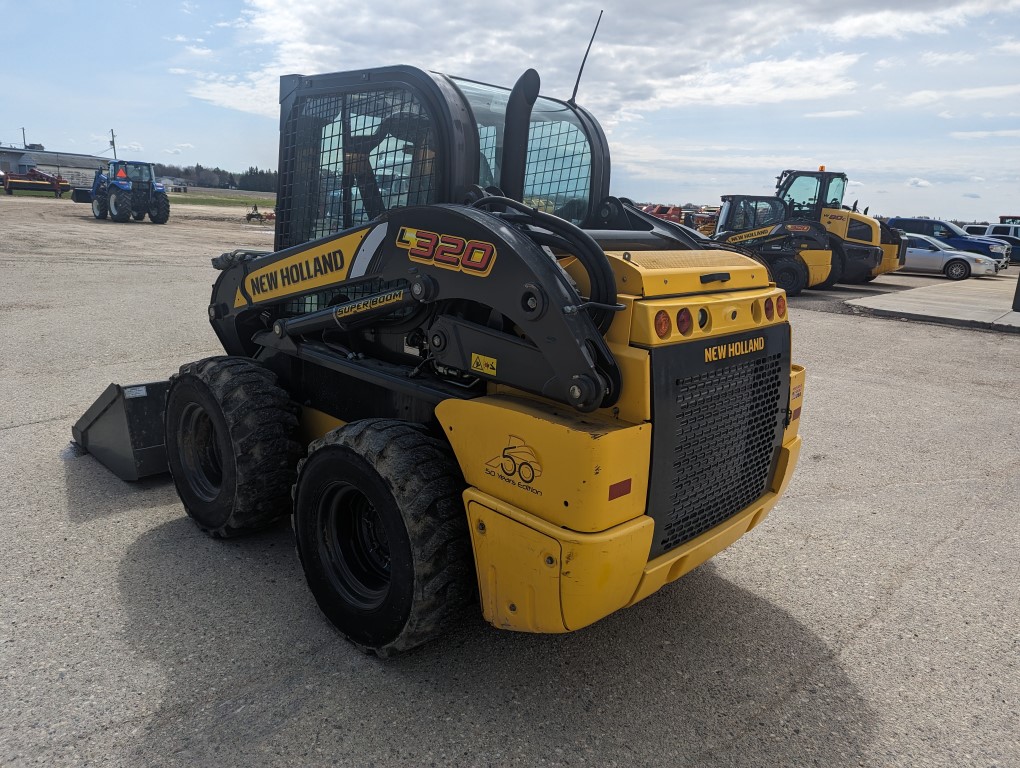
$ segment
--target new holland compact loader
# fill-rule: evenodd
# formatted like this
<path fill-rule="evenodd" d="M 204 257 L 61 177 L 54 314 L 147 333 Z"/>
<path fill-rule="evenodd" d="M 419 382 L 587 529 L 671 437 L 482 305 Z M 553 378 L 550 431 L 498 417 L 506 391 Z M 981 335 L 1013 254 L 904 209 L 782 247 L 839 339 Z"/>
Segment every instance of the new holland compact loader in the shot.
<path fill-rule="evenodd" d="M 539 96 L 538 75 L 529 69 L 512 90 L 400 66 L 338 74 L 283 77 L 279 191 L 274 252 L 232 251 L 213 260 L 219 271 L 207 312 L 226 355 L 183 365 L 165 395 L 165 451 L 183 506 L 200 528 L 215 536 L 234 536 L 292 514 L 299 556 L 312 592 L 325 615 L 354 643 L 385 657 L 438 635 L 464 606 L 479 599 L 484 617 L 498 628 L 535 632 L 574 631 L 642 599 L 702 563 L 760 523 L 783 493 L 797 460 L 804 371 L 793 364 L 785 297 L 760 262 L 697 238 L 610 195 L 607 141 L 594 117 L 573 103 Z M 77 431 L 87 444 L 91 426 L 111 420 L 129 442 L 116 390 Z"/>
<path fill-rule="evenodd" d="M 797 296 L 803 289 L 825 284 L 832 271 L 833 253 L 829 244 L 829 233 L 819 222 L 801 218 L 791 218 L 786 203 L 777 197 L 740 195 L 725 195 L 712 238 L 717 241 L 746 248 L 758 255 L 769 267 L 773 280 L 790 296 Z"/>

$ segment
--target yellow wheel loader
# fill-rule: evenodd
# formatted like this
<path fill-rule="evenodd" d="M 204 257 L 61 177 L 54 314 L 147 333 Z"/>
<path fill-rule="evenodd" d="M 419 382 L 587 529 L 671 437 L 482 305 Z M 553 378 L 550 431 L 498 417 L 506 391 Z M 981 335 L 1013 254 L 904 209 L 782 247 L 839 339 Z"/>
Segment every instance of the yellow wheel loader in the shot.
<path fill-rule="evenodd" d="M 576 104 L 540 96 L 538 75 L 529 69 L 511 90 L 403 66 L 281 79 L 280 179 L 274 252 L 231 251 L 213 260 L 218 273 L 207 312 L 225 355 L 185 364 L 169 383 L 164 410 L 165 457 L 185 509 L 200 528 L 217 537 L 240 534 L 292 515 L 298 553 L 314 599 L 345 637 L 382 657 L 433 639 L 476 600 L 487 621 L 499 628 L 546 633 L 574 631 L 637 602 L 696 567 L 762 522 L 783 492 L 797 463 L 804 370 L 793 364 L 785 295 L 757 261 L 648 215 L 610 193 L 610 152 L 598 121 Z M 99 409 L 75 428 L 87 447 L 102 448 Z"/>

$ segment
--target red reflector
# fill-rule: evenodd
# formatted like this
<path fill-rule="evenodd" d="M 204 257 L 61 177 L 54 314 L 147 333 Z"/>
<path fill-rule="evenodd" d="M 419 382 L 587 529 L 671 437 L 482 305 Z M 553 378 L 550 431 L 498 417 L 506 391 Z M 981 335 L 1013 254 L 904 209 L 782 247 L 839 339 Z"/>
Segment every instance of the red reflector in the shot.
<path fill-rule="evenodd" d="M 764 303 L 764 307 L 766 318 L 771 321 L 774 317 L 774 311 L 773 302 L 771 298 L 767 298 Z"/>
<path fill-rule="evenodd" d="M 654 323 L 655 330 L 660 339 L 665 339 L 670 335 L 672 325 L 669 314 L 665 310 L 660 310 L 655 314 Z"/>
<path fill-rule="evenodd" d="M 678 330 L 681 334 L 686 335 L 690 332 L 693 326 L 693 318 L 690 310 L 686 308 L 682 308 L 677 315 L 677 326 Z"/>
<path fill-rule="evenodd" d="M 776 301 L 777 313 L 781 317 L 785 316 L 786 312 L 786 300 L 784 296 L 778 296 Z"/>
<path fill-rule="evenodd" d="M 797 407 L 793 412 L 791 420 L 798 420 L 801 414 L 801 407 Z"/>
<path fill-rule="evenodd" d="M 611 501 L 617 498 L 621 497 L 630 493 L 632 488 L 632 478 L 627 479 L 610 485 L 609 489 L 608 500 Z"/>

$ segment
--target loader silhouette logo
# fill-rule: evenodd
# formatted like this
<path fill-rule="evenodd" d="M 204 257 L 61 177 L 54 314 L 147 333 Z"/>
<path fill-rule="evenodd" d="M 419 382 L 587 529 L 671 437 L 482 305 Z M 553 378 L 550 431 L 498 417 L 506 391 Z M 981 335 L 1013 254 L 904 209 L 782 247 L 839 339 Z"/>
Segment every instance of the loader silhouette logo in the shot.
<path fill-rule="evenodd" d="M 500 454 L 487 462 L 487 473 L 496 475 L 507 481 L 526 489 L 538 493 L 535 489 L 530 489 L 530 484 L 542 474 L 542 467 L 537 454 L 522 438 L 514 435 L 509 435 L 507 445 Z"/>

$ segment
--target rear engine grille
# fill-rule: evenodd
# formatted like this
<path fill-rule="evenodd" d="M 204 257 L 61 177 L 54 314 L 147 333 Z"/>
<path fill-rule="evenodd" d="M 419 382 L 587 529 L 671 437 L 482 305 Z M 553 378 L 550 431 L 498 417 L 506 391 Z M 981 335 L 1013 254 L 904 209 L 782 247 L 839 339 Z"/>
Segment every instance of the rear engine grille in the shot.
<path fill-rule="evenodd" d="M 656 519 L 656 536 L 652 553 L 654 557 L 698 536 L 741 511 L 763 495 L 768 488 L 781 440 L 788 398 L 789 352 L 772 344 L 762 356 L 701 371 L 688 377 L 655 378 L 671 391 L 655 395 L 654 442 L 649 512 Z"/>

